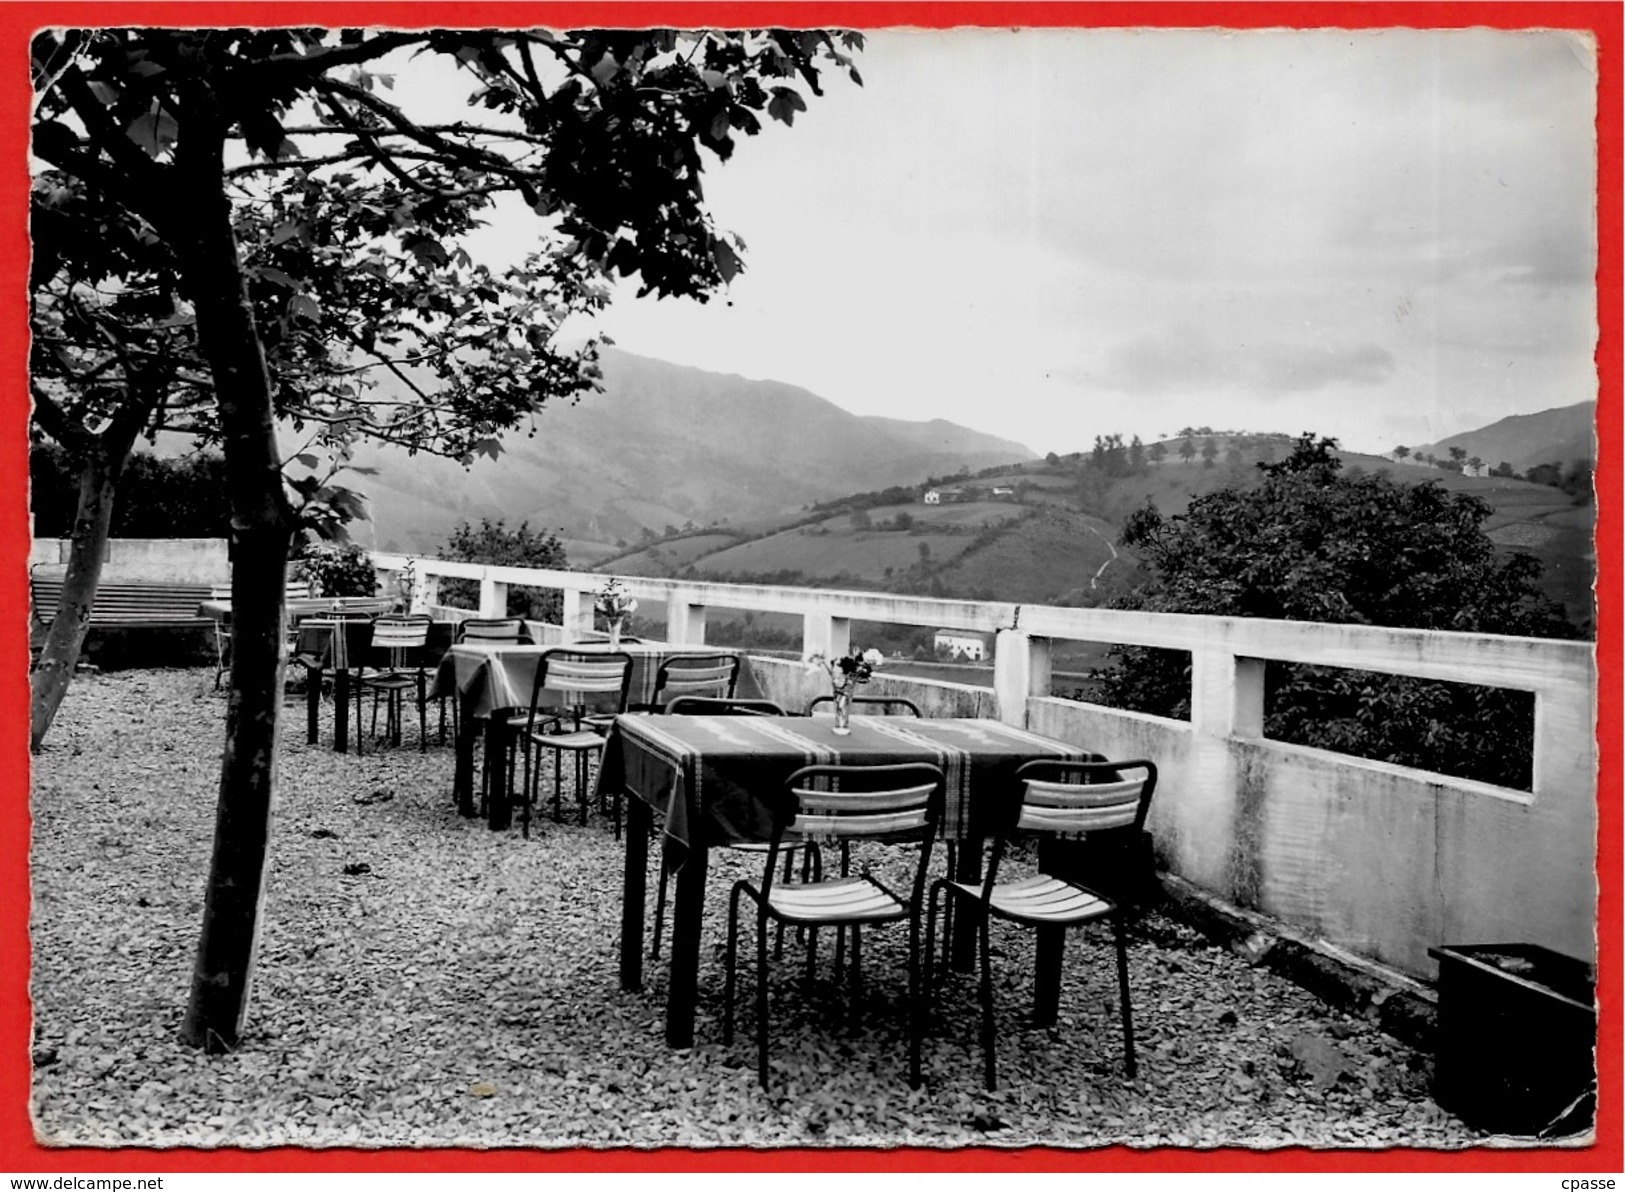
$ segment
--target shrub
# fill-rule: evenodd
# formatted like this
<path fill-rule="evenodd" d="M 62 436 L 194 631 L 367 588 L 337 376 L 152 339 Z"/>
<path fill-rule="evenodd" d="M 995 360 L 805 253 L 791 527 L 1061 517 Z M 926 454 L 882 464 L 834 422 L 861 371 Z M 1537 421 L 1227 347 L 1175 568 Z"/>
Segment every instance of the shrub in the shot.
<path fill-rule="evenodd" d="M 309 579 L 313 595 L 332 597 L 370 597 L 377 594 L 377 575 L 367 551 L 358 545 L 319 541 L 305 543 L 291 560 L 290 579 Z"/>
<path fill-rule="evenodd" d="M 466 522 L 459 523 L 440 553 L 445 560 L 507 566 L 558 569 L 567 568 L 566 551 L 555 534 L 533 532 L 525 521 L 510 531 L 503 519 L 483 518 L 477 529 Z M 558 623 L 562 617 L 562 596 L 558 591 L 509 586 L 506 615 Z M 479 607 L 478 582 L 445 577 L 439 584 L 440 602 L 451 607 L 474 609 Z"/>
<path fill-rule="evenodd" d="M 1575 637 L 1559 606 L 1541 596 L 1535 584 L 1541 565 L 1528 554 L 1501 554 L 1481 529 L 1491 507 L 1471 494 L 1450 492 L 1433 482 L 1401 485 L 1382 475 L 1340 475 L 1333 440 L 1304 435 L 1284 462 L 1261 466 L 1265 482 L 1252 490 L 1228 486 L 1192 500 L 1184 514 L 1165 518 L 1149 505 L 1129 517 L 1123 537 L 1152 575 L 1148 584 L 1114 605 L 1163 612 L 1317 621 L 1547 637 Z M 1271 663 L 1265 670 L 1265 735 L 1276 739 L 1518 788 L 1529 788 L 1533 727 L 1528 694 L 1315 666 Z M 1126 647 L 1112 650 L 1113 664 L 1094 674 L 1101 703 L 1177 718 L 1189 717 L 1190 656 L 1182 652 Z"/>

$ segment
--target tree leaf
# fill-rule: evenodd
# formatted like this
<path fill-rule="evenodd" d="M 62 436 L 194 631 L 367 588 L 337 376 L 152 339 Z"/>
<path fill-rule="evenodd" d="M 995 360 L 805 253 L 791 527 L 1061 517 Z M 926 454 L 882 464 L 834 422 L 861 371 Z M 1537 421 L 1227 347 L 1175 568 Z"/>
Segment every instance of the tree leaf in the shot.
<path fill-rule="evenodd" d="M 733 248 L 724 240 L 719 239 L 713 242 L 713 256 L 720 274 L 725 282 L 730 282 L 742 271 L 742 263 Z"/>
<path fill-rule="evenodd" d="M 315 299 L 304 293 L 296 293 L 290 297 L 288 308 L 291 314 L 313 321 L 318 321 L 321 317 L 321 307 Z"/>
<path fill-rule="evenodd" d="M 126 128 L 127 135 L 151 157 L 156 158 L 174 144 L 178 131 L 176 120 L 156 105 L 153 110 L 138 117 Z"/>
<path fill-rule="evenodd" d="M 799 93 L 789 88 L 774 88 L 773 97 L 768 106 L 769 116 L 788 125 L 793 125 L 795 113 L 806 110 L 806 103 Z"/>

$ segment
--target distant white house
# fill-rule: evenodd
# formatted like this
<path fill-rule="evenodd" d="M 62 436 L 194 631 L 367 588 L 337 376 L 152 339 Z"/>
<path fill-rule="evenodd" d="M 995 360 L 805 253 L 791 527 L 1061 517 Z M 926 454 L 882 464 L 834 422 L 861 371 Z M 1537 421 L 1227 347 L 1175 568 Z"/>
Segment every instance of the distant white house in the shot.
<path fill-rule="evenodd" d="M 991 489 L 991 494 L 993 497 L 1012 496 L 1014 491 L 1013 487 L 1001 486 L 996 486 Z"/>
<path fill-rule="evenodd" d="M 939 491 L 933 488 L 928 490 L 924 493 L 923 500 L 925 504 L 932 505 L 940 504 L 941 496 Z"/>
<path fill-rule="evenodd" d="M 984 661 L 990 656 L 989 642 L 987 636 L 962 630 L 938 630 L 934 636 L 934 647 L 939 653 L 946 652 L 956 660 L 963 661 Z"/>

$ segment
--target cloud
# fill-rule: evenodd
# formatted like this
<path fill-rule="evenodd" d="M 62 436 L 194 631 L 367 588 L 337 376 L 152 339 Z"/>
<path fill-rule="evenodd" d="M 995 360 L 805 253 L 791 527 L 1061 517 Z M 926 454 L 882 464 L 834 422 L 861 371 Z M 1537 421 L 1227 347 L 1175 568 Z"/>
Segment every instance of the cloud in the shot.
<path fill-rule="evenodd" d="M 1140 336 L 1117 344 L 1105 353 L 1103 367 L 1086 375 L 1093 384 L 1126 392 L 1161 394 L 1193 390 L 1210 391 L 1233 390 L 1269 397 L 1306 393 L 1330 387 L 1371 387 L 1383 385 L 1395 372 L 1396 360 L 1386 348 L 1374 343 L 1332 344 L 1298 344 L 1282 342 L 1259 344 L 1222 344 L 1204 332 L 1182 329 L 1159 336 Z"/>

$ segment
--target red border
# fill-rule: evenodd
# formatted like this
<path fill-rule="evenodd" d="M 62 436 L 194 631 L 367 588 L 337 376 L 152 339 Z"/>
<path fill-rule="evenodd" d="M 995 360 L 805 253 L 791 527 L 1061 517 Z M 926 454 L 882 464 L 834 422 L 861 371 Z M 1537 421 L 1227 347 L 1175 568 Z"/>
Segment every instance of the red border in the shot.
<path fill-rule="evenodd" d="M 0 435 L 0 474 L 12 479 L 11 500 L 0 505 L 3 605 L 14 613 L 0 628 L 0 649 L 13 658 L 26 657 L 24 564 L 27 556 L 25 307 L 28 86 L 25 62 L 28 33 L 46 24 L 388 24 L 401 27 L 514 24 L 744 26 L 1057 26 L 1565 28 L 1590 30 L 1599 46 L 1599 455 L 1597 466 L 1599 813 L 1599 1075 L 1602 1094 L 1596 1145 L 1578 1150 L 1384 1151 L 1106 1150 L 682 1151 L 242 1151 L 46 1149 L 34 1144 L 29 1120 L 27 712 L 27 676 L 19 665 L 0 677 L 0 756 L 6 794 L 0 809 L 0 1172 L 363 1171 L 892 1171 L 1401 1171 L 1610 1172 L 1622 1170 L 1621 1097 L 1621 622 L 1622 372 L 1621 47 L 1622 7 L 1616 3 L 1479 2 L 1439 3 L 1001 3 L 821 2 L 485 3 L 335 2 L 203 3 L 122 2 L 0 3 L 0 43 L 12 67 L 0 75 L 0 256 L 7 334 L 0 336 L 0 419 L 13 430 Z"/>

